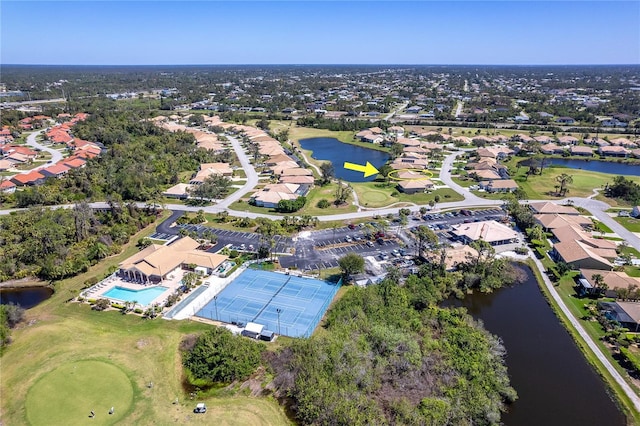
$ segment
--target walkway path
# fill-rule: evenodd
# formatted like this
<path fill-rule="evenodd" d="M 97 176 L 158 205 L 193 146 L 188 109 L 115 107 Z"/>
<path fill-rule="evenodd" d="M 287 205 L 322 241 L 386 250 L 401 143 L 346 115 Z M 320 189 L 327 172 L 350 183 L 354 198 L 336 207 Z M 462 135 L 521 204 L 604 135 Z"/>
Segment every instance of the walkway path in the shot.
<path fill-rule="evenodd" d="M 575 317 L 571 312 L 559 295 L 556 289 L 544 271 L 544 267 L 540 261 L 530 250 L 530 255 L 533 259 L 537 268 L 540 272 L 543 279 L 544 284 L 564 315 L 568 320 L 600 362 L 608 371 L 612 377 L 631 401 L 637 411 L 640 412 L 640 398 L 615 368 Z"/>

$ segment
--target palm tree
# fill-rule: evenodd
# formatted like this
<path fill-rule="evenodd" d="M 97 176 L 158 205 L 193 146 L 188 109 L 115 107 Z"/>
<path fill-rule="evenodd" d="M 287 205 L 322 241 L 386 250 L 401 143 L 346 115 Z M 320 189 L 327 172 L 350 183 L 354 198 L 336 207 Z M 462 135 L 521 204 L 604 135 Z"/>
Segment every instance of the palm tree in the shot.
<path fill-rule="evenodd" d="M 541 225 L 537 224 L 532 227 L 526 230 L 527 234 L 528 235 L 530 239 L 535 240 L 543 241 L 546 237 L 545 232 Z"/>
<path fill-rule="evenodd" d="M 600 293 L 604 293 L 608 288 L 608 286 L 604 281 L 604 277 L 600 274 L 595 274 L 592 276 L 592 280 L 596 288 Z"/>
<path fill-rule="evenodd" d="M 558 191 L 560 196 L 565 196 L 568 191 L 567 185 L 571 183 L 573 183 L 573 178 L 572 176 L 565 173 L 562 173 L 562 174 L 556 177 L 556 179 L 559 183 L 559 191 Z"/>

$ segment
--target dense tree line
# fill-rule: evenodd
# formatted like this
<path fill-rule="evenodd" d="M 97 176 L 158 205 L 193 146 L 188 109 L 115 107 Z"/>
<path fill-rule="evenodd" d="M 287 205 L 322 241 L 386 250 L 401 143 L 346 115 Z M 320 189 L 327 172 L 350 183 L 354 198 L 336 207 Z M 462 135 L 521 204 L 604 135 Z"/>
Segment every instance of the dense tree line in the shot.
<path fill-rule="evenodd" d="M 515 401 L 516 393 L 510 386 L 503 358 L 506 352 L 499 339 L 487 332 L 461 309 L 438 308 L 434 303 L 415 305 L 416 295 L 410 286 L 401 287 L 391 278 L 376 286 L 352 289 L 328 312 L 325 332 L 306 340 L 297 340 L 269 360 L 275 373 L 274 384 L 277 392 L 290 397 L 298 420 L 303 424 L 333 425 L 404 424 L 498 424 L 505 401 Z"/>
<path fill-rule="evenodd" d="M 608 184 L 605 189 L 605 193 L 608 197 L 621 198 L 635 205 L 640 205 L 640 185 L 622 176 L 616 176 L 614 179 L 613 184 Z"/>
<path fill-rule="evenodd" d="M 215 383 L 230 383 L 237 380 L 245 380 L 253 373 L 261 362 L 261 355 L 265 348 L 264 344 L 252 342 L 249 340 L 234 336 L 230 331 L 220 327 L 215 327 L 194 339 L 185 339 L 182 348 L 184 352 L 183 363 L 190 381 L 197 385 L 211 385 Z"/>
<path fill-rule="evenodd" d="M 277 209 L 279 212 L 288 213 L 292 213 L 297 211 L 301 209 L 305 206 L 306 202 L 306 197 L 300 196 L 294 200 L 281 200 L 278 202 Z"/>
<path fill-rule="evenodd" d="M 96 212 L 86 204 L 77 204 L 73 209 L 56 209 L 34 208 L 19 213 L 0 217 L 0 281 L 31 276 L 36 276 L 45 280 L 54 280 L 72 276 L 85 271 L 93 264 L 108 256 L 119 252 L 121 246 L 129 241 L 130 236 L 153 221 L 156 217 L 154 213 L 139 209 L 134 204 L 124 205 L 112 201 L 110 210 L 103 213 Z"/>
<path fill-rule="evenodd" d="M 325 129 L 336 131 L 357 131 L 376 126 L 384 130 L 388 128 L 389 123 L 383 120 L 375 122 L 369 120 L 347 119 L 343 118 L 336 120 L 334 119 L 324 118 L 320 116 L 315 116 L 311 117 L 302 117 L 297 119 L 297 125 L 303 127 L 309 127 Z"/>

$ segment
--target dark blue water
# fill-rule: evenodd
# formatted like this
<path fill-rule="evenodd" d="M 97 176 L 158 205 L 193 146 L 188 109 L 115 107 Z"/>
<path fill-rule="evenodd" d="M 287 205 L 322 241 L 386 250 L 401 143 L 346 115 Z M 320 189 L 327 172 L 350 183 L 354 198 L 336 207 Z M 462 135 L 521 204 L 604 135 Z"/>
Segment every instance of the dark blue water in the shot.
<path fill-rule="evenodd" d="M 360 182 L 371 181 L 375 179 L 376 175 L 365 178 L 363 173 L 344 169 L 344 162 L 349 162 L 364 165 L 369 162 L 378 169 L 389 160 L 389 155 L 384 152 L 365 148 L 340 142 L 338 139 L 321 137 L 315 138 L 303 139 L 299 141 L 300 145 L 304 149 L 313 151 L 312 155 L 313 159 L 329 161 L 333 163 L 335 170 L 335 176 L 340 179 L 351 182 Z"/>
<path fill-rule="evenodd" d="M 582 426 L 625 425 L 625 418 L 608 393 L 602 380 L 587 362 L 569 334 L 561 324 L 547 303 L 531 270 L 523 266 L 527 278 L 523 283 L 488 294 L 475 293 L 462 300 L 448 300 L 446 306 L 464 306 L 473 317 L 482 321 L 487 330 L 501 338 L 507 351 L 506 362 L 512 385 L 518 393 L 518 398 L 501 417 L 505 426 L 559 426 L 578 425 Z"/>
<path fill-rule="evenodd" d="M 0 289 L 0 304 L 15 304 L 20 306 L 25 309 L 29 309 L 50 298 L 53 293 L 53 289 L 46 287 L 27 287 L 23 288 Z"/>
<path fill-rule="evenodd" d="M 601 161 L 597 160 L 586 160 L 566 159 L 552 158 L 544 160 L 546 164 L 550 164 L 563 166 L 576 169 L 580 169 L 597 172 L 619 175 L 627 175 L 640 176 L 640 165 L 635 165 L 622 163 Z"/>

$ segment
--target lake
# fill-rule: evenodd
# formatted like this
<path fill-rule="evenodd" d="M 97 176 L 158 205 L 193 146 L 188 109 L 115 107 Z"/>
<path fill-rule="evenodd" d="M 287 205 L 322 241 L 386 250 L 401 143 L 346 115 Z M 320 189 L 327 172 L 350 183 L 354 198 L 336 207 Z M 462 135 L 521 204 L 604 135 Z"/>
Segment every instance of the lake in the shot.
<path fill-rule="evenodd" d="M 53 289 L 46 287 L 25 287 L 23 288 L 4 288 L 0 289 L 0 304 L 8 304 L 10 303 L 18 305 L 25 309 L 29 309 L 50 298 L 53 293 Z"/>
<path fill-rule="evenodd" d="M 635 165 L 623 163 L 601 161 L 597 160 L 587 160 L 568 159 L 552 158 L 550 159 L 545 159 L 545 164 L 552 164 L 577 169 L 581 169 L 591 171 L 619 175 L 625 175 L 640 176 L 640 165 Z"/>
<path fill-rule="evenodd" d="M 512 385 L 518 393 L 518 398 L 501 417 L 506 426 L 599 425 L 625 425 L 625 417 L 607 392 L 606 386 L 586 360 L 547 303 L 532 272 L 528 267 L 522 266 L 526 275 L 526 281 L 513 287 L 500 289 L 491 294 L 474 293 L 463 300 L 449 300 L 444 304 L 450 306 L 464 306 L 473 317 L 482 321 L 488 331 L 502 338 L 507 351 L 506 361 Z"/>
<path fill-rule="evenodd" d="M 349 162 L 364 165 L 369 162 L 377 168 L 379 168 L 387 162 L 390 158 L 388 154 L 384 152 L 344 143 L 334 138 L 319 137 L 317 138 L 301 139 L 299 142 L 303 149 L 312 151 L 313 159 L 329 161 L 334 165 L 336 178 L 351 182 L 360 182 L 371 181 L 375 179 L 375 175 L 364 178 L 363 173 L 345 169 L 343 166 L 344 162 Z"/>

